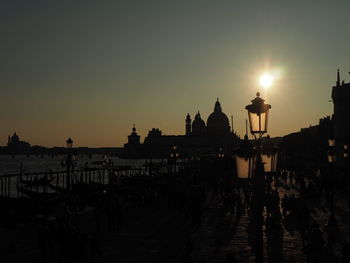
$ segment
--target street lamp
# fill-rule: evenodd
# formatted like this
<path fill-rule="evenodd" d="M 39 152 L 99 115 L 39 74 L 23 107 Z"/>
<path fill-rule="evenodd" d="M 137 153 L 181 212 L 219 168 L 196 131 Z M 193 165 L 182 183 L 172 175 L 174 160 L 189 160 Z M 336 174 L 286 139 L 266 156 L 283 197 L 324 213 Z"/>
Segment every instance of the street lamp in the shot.
<path fill-rule="evenodd" d="M 250 126 L 250 130 L 255 138 L 257 133 L 258 134 L 260 139 L 263 134 L 267 132 L 268 120 L 269 109 L 271 109 L 271 105 L 267 104 L 265 104 L 263 99 L 260 98 L 260 94 L 258 91 L 256 95 L 257 97 L 250 102 L 252 102 L 251 104 L 246 106 L 245 108 L 247 109 L 248 113 L 249 120 Z"/>
<path fill-rule="evenodd" d="M 72 149 L 73 145 L 73 141 L 70 137 L 66 140 L 67 148 L 68 150 Z"/>
<path fill-rule="evenodd" d="M 67 191 L 69 191 L 71 187 L 71 173 L 72 167 L 74 170 L 74 166 L 76 161 L 76 155 L 72 156 L 73 140 L 69 137 L 66 141 L 67 149 L 67 153 L 66 160 L 61 162 L 63 167 L 64 165 L 67 169 L 66 174 L 66 187 Z"/>
<path fill-rule="evenodd" d="M 260 93 L 257 91 L 256 98 L 251 101 L 251 104 L 246 106 L 248 113 L 251 134 L 255 137 L 255 151 L 251 152 L 255 155 L 254 165 L 252 170 L 253 188 L 252 203 L 251 201 L 253 213 L 255 220 L 256 241 L 255 250 L 255 261 L 259 263 L 263 262 L 263 227 L 264 219 L 263 212 L 264 208 L 265 190 L 265 176 L 264 165 L 262 161 L 262 153 L 266 153 L 261 150 L 261 143 L 260 141 L 263 134 L 267 132 L 268 121 L 269 111 L 271 109 L 271 105 L 265 104 L 263 99 L 260 98 Z M 272 157 L 268 159 L 272 161 Z M 270 170 L 272 167 L 270 164 Z"/>
<path fill-rule="evenodd" d="M 173 144 L 172 149 L 170 153 L 170 161 L 171 159 L 173 166 L 173 170 L 172 168 L 174 175 L 175 173 L 176 167 L 176 163 L 177 157 L 178 159 L 180 155 L 179 154 L 178 149 L 176 145 L 174 145 Z"/>
<path fill-rule="evenodd" d="M 277 170 L 278 149 L 275 146 L 272 142 L 269 135 L 268 135 L 265 143 L 263 143 L 261 150 L 261 155 L 262 161 L 264 164 L 265 173 L 266 172 L 271 173 L 275 173 Z"/>
<path fill-rule="evenodd" d="M 253 145 L 249 142 L 248 137 L 249 136 L 245 135 L 243 143 L 241 143 L 240 147 L 236 152 L 235 158 L 236 162 L 237 171 L 237 175 L 239 179 L 251 179 L 255 166 L 256 157 L 255 156 L 254 149 Z"/>

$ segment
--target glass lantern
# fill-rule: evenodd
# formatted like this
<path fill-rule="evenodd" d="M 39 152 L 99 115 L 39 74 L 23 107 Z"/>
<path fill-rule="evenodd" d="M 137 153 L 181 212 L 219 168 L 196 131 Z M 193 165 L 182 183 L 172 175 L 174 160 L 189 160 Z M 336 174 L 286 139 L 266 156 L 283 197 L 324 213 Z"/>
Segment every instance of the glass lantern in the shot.
<path fill-rule="evenodd" d="M 73 141 L 70 137 L 66 140 L 67 148 L 68 149 L 72 149 L 73 147 Z"/>
<path fill-rule="evenodd" d="M 260 94 L 259 91 L 256 95 L 257 97 L 250 102 L 252 102 L 251 104 L 246 106 L 245 108 L 247 109 L 248 113 L 249 120 L 251 133 L 255 136 L 257 133 L 261 138 L 262 134 L 263 134 L 267 132 L 268 123 L 268 119 L 269 109 L 271 109 L 271 105 L 267 104 L 265 104 L 263 99 L 260 98 Z"/>
<path fill-rule="evenodd" d="M 248 136 L 246 134 L 244 142 L 240 145 L 240 147 L 237 151 L 235 156 L 237 171 L 237 175 L 239 179 L 251 179 L 253 174 L 255 170 L 256 157 L 255 152 L 253 146 L 248 140 Z"/>
<path fill-rule="evenodd" d="M 261 151 L 261 155 L 262 161 L 264 164 L 264 168 L 265 172 L 276 172 L 277 170 L 278 150 L 271 141 L 269 136 L 267 136 L 267 140 L 266 143 L 263 144 Z"/>

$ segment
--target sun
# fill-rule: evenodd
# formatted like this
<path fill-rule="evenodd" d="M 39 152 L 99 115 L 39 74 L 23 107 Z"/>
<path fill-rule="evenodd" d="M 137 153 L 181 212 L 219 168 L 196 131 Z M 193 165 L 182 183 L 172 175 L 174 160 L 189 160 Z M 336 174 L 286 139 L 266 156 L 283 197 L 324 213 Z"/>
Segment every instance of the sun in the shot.
<path fill-rule="evenodd" d="M 268 73 L 265 73 L 261 75 L 259 79 L 259 82 L 261 86 L 267 89 L 267 88 L 271 87 L 272 84 L 274 79 L 272 75 Z"/>

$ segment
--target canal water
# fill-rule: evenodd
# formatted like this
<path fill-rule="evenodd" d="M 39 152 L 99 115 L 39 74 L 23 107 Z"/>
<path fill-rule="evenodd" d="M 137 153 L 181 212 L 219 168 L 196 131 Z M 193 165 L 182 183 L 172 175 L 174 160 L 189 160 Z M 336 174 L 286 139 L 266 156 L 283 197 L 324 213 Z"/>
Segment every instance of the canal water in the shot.
<path fill-rule="evenodd" d="M 50 156 L 37 156 L 31 155 L 27 157 L 26 155 L 16 155 L 14 158 L 10 155 L 0 155 L 0 176 L 7 174 L 20 174 L 21 164 L 22 164 L 23 173 L 34 172 L 46 172 L 50 170 L 57 171 L 65 171 L 66 167 L 62 166 L 60 158 L 57 156 L 52 157 Z M 146 159 L 121 159 L 117 157 L 107 157 L 100 155 L 94 155 L 90 158 L 86 157 L 79 157 L 76 163 L 76 168 L 78 169 L 86 166 L 86 164 L 90 167 L 96 167 L 100 163 L 107 160 L 111 160 L 114 164 L 114 166 L 125 165 L 137 168 L 142 167 L 146 163 Z"/>
<path fill-rule="evenodd" d="M 22 174 L 31 173 L 45 173 L 49 174 L 50 171 L 57 172 L 61 171 L 65 172 L 67 168 L 62 165 L 62 160 L 57 156 L 34 156 L 18 155 L 14 157 L 10 155 L 0 155 L 0 195 L 5 195 L 13 197 L 18 196 L 17 183 L 17 176 L 7 176 L 10 175 L 19 175 L 22 168 Z M 90 158 L 86 157 L 79 157 L 75 165 L 75 171 L 78 171 L 85 167 L 94 168 L 101 168 L 102 163 L 108 160 L 112 161 L 114 166 L 129 166 L 136 169 L 141 168 L 146 164 L 147 159 L 123 159 L 116 157 L 107 157 L 100 155 L 94 155 Z M 62 186 L 63 180 L 61 175 L 59 185 Z M 33 176 L 25 176 L 24 179 L 31 179 Z M 40 193 L 43 190 L 37 189 Z M 155 162 L 162 160 L 154 160 Z M 52 192 L 53 190 L 48 191 Z"/>

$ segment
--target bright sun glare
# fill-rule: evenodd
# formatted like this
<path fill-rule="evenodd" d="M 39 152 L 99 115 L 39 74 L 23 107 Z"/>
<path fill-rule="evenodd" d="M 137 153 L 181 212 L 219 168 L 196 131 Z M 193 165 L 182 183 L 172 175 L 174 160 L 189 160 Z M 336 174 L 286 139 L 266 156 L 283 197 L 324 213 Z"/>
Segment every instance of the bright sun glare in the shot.
<path fill-rule="evenodd" d="M 262 75 L 261 74 L 259 81 L 260 85 L 265 88 L 269 88 L 272 85 L 273 81 L 273 76 L 267 73 L 266 73 Z"/>

